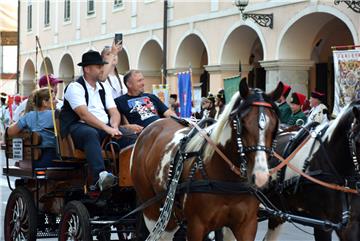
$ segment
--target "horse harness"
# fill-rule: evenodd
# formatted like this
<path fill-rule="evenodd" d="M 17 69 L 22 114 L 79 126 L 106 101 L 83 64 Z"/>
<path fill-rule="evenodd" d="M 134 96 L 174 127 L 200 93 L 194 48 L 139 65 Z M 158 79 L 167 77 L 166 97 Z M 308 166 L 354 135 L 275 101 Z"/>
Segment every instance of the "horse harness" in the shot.
<path fill-rule="evenodd" d="M 259 197 L 257 190 L 248 183 L 243 180 L 247 179 L 247 162 L 245 153 L 250 152 L 263 151 L 272 155 L 276 146 L 275 134 L 273 137 L 273 144 L 270 148 L 265 146 L 259 145 L 247 147 L 243 145 L 241 134 L 241 122 L 238 113 L 233 121 L 233 126 L 236 131 L 239 157 L 239 167 L 237 167 L 226 157 L 209 137 L 210 133 L 204 133 L 200 126 L 205 126 L 209 119 L 205 119 L 199 123 L 199 126 L 195 123 L 181 119 L 173 118 L 183 125 L 194 127 L 191 131 L 180 140 L 179 148 L 176 153 L 174 158 L 170 164 L 169 171 L 169 181 L 165 201 L 163 206 L 160 211 L 160 215 L 154 227 L 145 241 L 154 241 L 159 239 L 166 227 L 171 215 L 174 215 L 179 225 L 184 221 L 177 218 L 173 209 L 173 205 L 176 200 L 176 194 L 187 193 L 205 193 L 228 194 L 252 194 Z M 242 179 L 242 182 L 228 182 L 216 180 L 209 180 L 204 165 L 202 157 L 206 144 L 210 144 L 215 150 L 229 166 L 232 171 Z M 275 110 L 278 115 L 277 108 L 273 103 L 265 101 L 261 91 L 257 90 L 251 99 L 246 104 L 250 106 L 259 106 L 259 113 L 258 124 L 260 129 L 264 129 L 266 124 L 266 120 L 264 112 L 264 108 L 271 108 Z M 199 151 L 189 152 L 184 151 L 188 142 L 197 132 L 205 139 Z M 179 183 L 183 168 L 184 162 L 191 158 L 195 158 L 190 168 L 189 175 L 185 182 Z M 195 180 L 194 176 L 197 170 L 201 173 L 203 180 Z M 181 207 L 178 202 L 178 207 L 182 209 Z M 241 104 L 238 110 L 241 110 Z"/>
<path fill-rule="evenodd" d="M 356 153 L 356 147 L 354 133 L 351 129 L 348 134 L 348 142 L 352 160 L 354 167 L 355 175 L 353 176 L 342 178 L 333 165 L 325 149 L 321 138 L 328 127 L 327 125 L 314 136 L 315 140 L 311 147 L 309 156 L 305 160 L 303 167 L 301 171 L 308 180 L 301 179 L 301 176 L 295 177 L 285 181 L 285 169 L 283 168 L 278 174 L 278 180 L 276 184 L 276 190 L 281 193 L 286 190 L 292 188 L 294 195 L 297 191 L 301 180 L 303 182 L 310 183 L 314 182 L 327 188 L 344 192 L 344 195 L 341 196 L 342 214 L 340 223 L 333 224 L 333 227 L 340 229 L 346 226 L 349 220 L 350 214 L 349 193 L 355 194 L 359 194 L 360 186 L 360 167 Z M 315 171 L 305 174 L 307 172 L 310 165 L 310 158 L 312 155 L 316 141 L 320 142 L 320 147 L 323 152 L 332 173 L 325 173 L 320 170 Z M 280 195 L 283 208 L 286 206 L 282 196 Z M 355 186 L 355 189 L 350 189 L 351 183 Z M 285 148 L 284 153 L 289 155 L 289 153 Z M 344 184 L 344 187 L 338 185 Z M 288 166 L 293 169 L 295 167 Z M 312 177 L 317 176 L 317 179 Z M 310 132 L 309 135 L 313 135 Z M 334 179 L 334 174 L 336 178 Z M 337 184 L 330 184 L 335 183 Z"/>

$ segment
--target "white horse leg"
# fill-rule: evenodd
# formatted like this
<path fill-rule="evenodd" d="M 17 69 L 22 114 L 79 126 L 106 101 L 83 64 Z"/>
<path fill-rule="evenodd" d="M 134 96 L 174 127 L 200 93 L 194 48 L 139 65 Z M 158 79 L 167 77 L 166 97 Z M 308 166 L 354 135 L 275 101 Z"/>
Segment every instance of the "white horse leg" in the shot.
<path fill-rule="evenodd" d="M 233 233 L 229 228 L 225 227 L 223 229 L 222 227 L 223 237 L 223 241 L 236 241 L 236 239 L 234 235 L 233 234 Z"/>
<path fill-rule="evenodd" d="M 174 235 L 179 228 L 180 227 L 178 227 L 173 230 L 169 231 L 164 231 L 159 240 L 160 241 L 168 241 L 173 239 Z M 143 215 L 146 226 L 150 233 L 154 227 L 156 223 L 157 222 L 149 219 L 144 215 Z"/>
<path fill-rule="evenodd" d="M 278 240 L 278 238 L 280 233 L 281 227 L 284 225 L 280 224 L 279 225 L 275 227 L 275 229 L 268 228 L 268 229 L 263 240 L 264 241 L 274 241 Z"/>

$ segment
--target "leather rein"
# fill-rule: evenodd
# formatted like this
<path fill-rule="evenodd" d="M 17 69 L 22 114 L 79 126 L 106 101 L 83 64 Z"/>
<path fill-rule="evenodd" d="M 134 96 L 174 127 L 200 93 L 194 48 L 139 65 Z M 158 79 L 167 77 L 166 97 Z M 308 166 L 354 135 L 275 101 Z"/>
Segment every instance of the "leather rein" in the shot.
<path fill-rule="evenodd" d="M 237 175 L 241 177 L 242 175 L 242 171 L 239 167 L 235 166 L 231 160 L 220 150 L 214 142 L 203 129 L 198 126 L 195 122 L 191 121 L 189 121 L 190 125 L 197 129 L 197 130 L 202 137 L 213 147 L 215 151 L 226 163 L 229 167 L 231 171 L 232 171 Z M 264 101 L 255 101 L 250 105 L 255 106 L 270 108 L 273 108 L 272 104 L 268 103 Z M 263 148 L 260 149 L 263 151 L 268 151 Z M 250 148 L 249 151 L 253 150 L 253 148 Z M 271 150 L 272 154 L 275 151 Z M 257 150 L 255 149 L 254 149 L 255 152 Z M 245 153 L 240 153 L 243 154 Z"/>
<path fill-rule="evenodd" d="M 302 171 L 294 166 L 290 162 L 293 158 L 302 148 L 312 136 L 308 135 L 305 139 L 287 158 L 284 158 L 273 150 L 271 154 L 275 157 L 281 161 L 276 167 L 272 168 L 269 172 L 269 176 L 270 176 L 280 170 L 285 166 L 287 166 L 295 172 L 312 182 L 322 186 L 333 190 L 340 191 L 346 193 L 359 194 L 358 190 L 343 186 L 322 181 L 307 174 Z M 214 142 L 203 129 L 198 126 L 195 122 L 189 121 L 190 125 L 197 129 L 200 135 L 213 147 L 215 151 L 225 162 L 234 173 L 239 176 L 243 176 L 240 168 L 234 165 L 232 161 L 220 150 Z M 265 102 L 253 102 L 252 105 L 265 107 L 272 108 L 272 104 Z"/>

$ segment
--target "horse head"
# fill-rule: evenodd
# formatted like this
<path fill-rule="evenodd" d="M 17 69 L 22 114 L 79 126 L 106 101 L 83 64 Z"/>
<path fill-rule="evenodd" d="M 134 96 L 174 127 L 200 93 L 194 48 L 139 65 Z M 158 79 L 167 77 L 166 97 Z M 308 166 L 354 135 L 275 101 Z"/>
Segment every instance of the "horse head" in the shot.
<path fill-rule="evenodd" d="M 273 151 L 276 144 L 275 139 L 279 124 L 277 107 L 274 102 L 280 97 L 284 85 L 280 82 L 274 91 L 268 94 L 259 89 L 250 89 L 247 84 L 245 77 L 240 81 L 239 88 L 239 94 L 229 117 L 229 122 L 233 123 L 232 128 L 232 135 L 237 141 L 239 155 L 240 155 L 238 163 L 241 173 L 245 176 L 258 187 L 263 187 L 268 181 L 269 177 L 268 160 Z"/>

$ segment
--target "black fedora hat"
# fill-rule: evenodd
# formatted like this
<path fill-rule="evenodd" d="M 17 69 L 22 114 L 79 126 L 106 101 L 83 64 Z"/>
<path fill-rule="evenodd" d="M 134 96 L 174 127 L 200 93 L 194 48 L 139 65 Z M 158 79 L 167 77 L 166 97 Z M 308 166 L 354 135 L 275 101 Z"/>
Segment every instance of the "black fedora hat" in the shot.
<path fill-rule="evenodd" d="M 82 62 L 78 63 L 78 66 L 82 66 L 82 67 L 90 65 L 101 65 L 108 64 L 105 60 L 104 62 L 99 52 L 91 50 L 82 55 Z"/>

